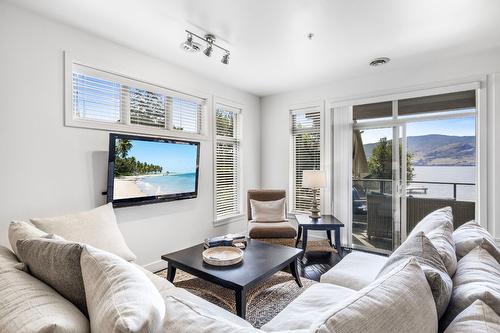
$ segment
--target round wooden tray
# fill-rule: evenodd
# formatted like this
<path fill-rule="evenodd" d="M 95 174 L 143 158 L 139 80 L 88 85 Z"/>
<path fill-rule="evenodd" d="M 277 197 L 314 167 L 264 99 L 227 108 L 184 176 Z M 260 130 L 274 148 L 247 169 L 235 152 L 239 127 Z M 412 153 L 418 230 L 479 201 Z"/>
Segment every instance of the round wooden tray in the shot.
<path fill-rule="evenodd" d="M 236 264 L 242 261 L 243 257 L 243 251 L 239 248 L 228 246 L 221 246 L 219 247 L 215 247 L 206 249 L 202 254 L 203 256 L 203 260 L 208 264 L 216 266 L 227 266 Z"/>

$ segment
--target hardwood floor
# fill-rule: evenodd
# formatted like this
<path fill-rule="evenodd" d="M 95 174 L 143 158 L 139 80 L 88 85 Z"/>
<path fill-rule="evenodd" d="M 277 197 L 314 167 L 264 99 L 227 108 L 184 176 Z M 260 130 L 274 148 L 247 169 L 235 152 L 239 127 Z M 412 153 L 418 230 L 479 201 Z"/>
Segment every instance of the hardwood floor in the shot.
<path fill-rule="evenodd" d="M 299 272 L 301 277 L 306 278 L 312 280 L 319 281 L 322 274 L 326 272 L 340 261 L 341 257 L 337 253 L 317 252 L 307 252 L 303 260 L 299 262 Z M 348 249 L 344 249 L 343 254 L 345 256 L 350 252 Z"/>

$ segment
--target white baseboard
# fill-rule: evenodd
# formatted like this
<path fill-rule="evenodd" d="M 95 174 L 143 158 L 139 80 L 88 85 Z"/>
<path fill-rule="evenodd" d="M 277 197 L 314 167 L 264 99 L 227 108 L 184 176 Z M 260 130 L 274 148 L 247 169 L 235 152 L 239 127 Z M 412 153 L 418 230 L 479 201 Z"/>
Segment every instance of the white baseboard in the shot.
<path fill-rule="evenodd" d="M 166 269 L 168 265 L 166 261 L 162 260 L 158 260 L 147 264 L 142 266 L 147 270 L 148 270 L 152 272 L 157 272 Z"/>

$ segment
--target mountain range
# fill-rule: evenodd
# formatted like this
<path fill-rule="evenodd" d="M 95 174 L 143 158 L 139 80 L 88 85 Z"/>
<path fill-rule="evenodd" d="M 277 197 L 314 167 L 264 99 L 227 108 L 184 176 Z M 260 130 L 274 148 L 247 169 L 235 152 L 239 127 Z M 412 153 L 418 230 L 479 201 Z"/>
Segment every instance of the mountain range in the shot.
<path fill-rule="evenodd" d="M 413 153 L 413 165 L 418 166 L 471 166 L 475 165 L 476 144 L 476 140 L 475 136 L 450 136 L 446 135 L 430 134 L 431 135 L 413 136 L 407 137 L 408 147 L 408 152 Z M 364 144 L 365 153 L 368 159 L 371 155 L 377 143 Z"/>

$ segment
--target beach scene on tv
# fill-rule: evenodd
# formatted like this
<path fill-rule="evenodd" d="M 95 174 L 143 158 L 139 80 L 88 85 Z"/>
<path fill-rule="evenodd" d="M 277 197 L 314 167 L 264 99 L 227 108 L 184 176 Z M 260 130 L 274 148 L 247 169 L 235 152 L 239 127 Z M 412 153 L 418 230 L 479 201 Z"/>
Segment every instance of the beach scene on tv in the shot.
<path fill-rule="evenodd" d="M 189 144 L 138 140 L 116 139 L 115 146 L 114 183 L 113 200 L 152 196 L 195 192 L 196 188 L 197 146 Z"/>

